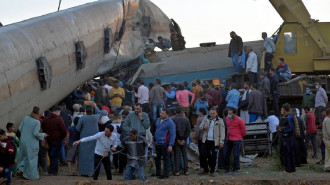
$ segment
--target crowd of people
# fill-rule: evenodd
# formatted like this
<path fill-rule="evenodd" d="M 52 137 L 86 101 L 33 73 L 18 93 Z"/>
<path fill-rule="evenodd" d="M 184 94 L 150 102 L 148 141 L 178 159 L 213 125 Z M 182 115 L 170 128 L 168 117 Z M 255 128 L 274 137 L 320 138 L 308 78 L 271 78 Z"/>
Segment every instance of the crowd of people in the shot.
<path fill-rule="evenodd" d="M 324 164 L 324 170 L 330 170 L 329 158 L 330 154 L 330 109 L 326 109 L 328 98 L 326 92 L 318 81 L 315 85 L 315 95 L 313 92 L 314 88 L 306 87 L 301 107 L 291 108 L 289 104 L 284 104 L 279 109 L 279 80 L 286 81 L 290 79 L 289 68 L 284 62 L 283 57 L 278 59 L 278 66 L 275 70 L 270 64 L 273 57 L 273 41 L 267 38 L 267 34 L 263 32 L 265 61 L 264 71 L 259 71 L 257 58 L 251 46 L 243 46 L 242 39 L 232 31 L 229 55 L 233 60 L 235 70 L 239 73 L 239 55 L 241 65 L 245 67 L 248 79 L 241 88 L 239 84 L 232 83 L 227 90 L 224 84 L 216 85 L 209 81 L 195 80 L 190 87 L 189 82 L 164 84 L 158 79 L 146 86 L 142 80 L 137 80 L 135 88 L 110 77 L 105 77 L 90 80 L 77 89 L 59 104 L 54 106 L 49 110 L 40 111 L 39 107 L 35 106 L 30 115 L 26 116 L 19 125 L 16 137 L 14 123 L 8 123 L 6 129 L 0 129 L 1 146 L 0 151 L 0 173 L 5 175 L 8 184 L 10 184 L 12 174 L 22 175 L 26 179 L 34 180 L 39 178 L 39 170 L 53 176 L 58 175 L 59 160 L 68 163 L 69 175 L 91 176 L 97 181 L 102 163 L 108 180 L 112 180 L 112 165 L 116 174 L 122 174 L 125 180 L 139 179 L 145 181 L 144 167 L 154 162 L 156 170 L 152 175 L 164 179 L 170 176 L 189 175 L 189 168 L 187 154 L 188 143 L 194 142 L 199 146 L 201 175 L 215 176 L 216 168 L 223 170 L 223 175 L 232 172 L 236 177 L 240 168 L 240 163 L 239 159 L 243 137 L 247 134 L 245 125 L 257 122 L 268 122 L 274 146 L 279 151 L 282 163 L 287 173 L 295 172 L 296 167 L 307 163 L 307 148 L 311 139 L 313 147 L 313 153 L 312 157 L 316 158 L 318 149 L 316 139 L 318 128 L 323 130 L 323 140 L 321 145 L 322 158 L 317 164 Z M 231 154 L 235 159 L 232 167 L 230 162 Z"/>

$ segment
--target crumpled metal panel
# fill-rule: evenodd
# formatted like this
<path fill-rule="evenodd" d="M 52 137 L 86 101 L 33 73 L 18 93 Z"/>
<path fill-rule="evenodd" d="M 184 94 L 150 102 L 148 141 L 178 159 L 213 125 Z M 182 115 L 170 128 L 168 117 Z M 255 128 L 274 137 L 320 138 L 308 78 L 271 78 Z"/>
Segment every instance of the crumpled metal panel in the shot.
<path fill-rule="evenodd" d="M 169 19 L 161 10 L 148 0 L 103 0 L 76 7 L 58 12 L 38 17 L 14 24 L 1 27 L 0 32 L 0 107 L 2 107 L 0 111 L 0 126 L 10 121 L 18 124 L 24 116 L 29 114 L 33 106 L 38 105 L 42 112 L 57 103 L 71 92 L 78 86 L 92 77 L 96 74 L 101 74 L 113 68 L 118 49 L 119 49 L 116 65 L 123 65 L 127 62 L 143 53 L 146 37 L 142 36 L 140 30 L 132 31 L 132 26 L 144 16 L 150 17 L 151 27 L 150 38 L 155 39 L 158 35 L 169 36 Z M 41 91 L 36 61 L 41 56 L 46 57 L 52 69 L 52 83 L 49 89 Z M 112 36 L 119 32 L 124 22 L 125 27 L 122 38 L 119 42 L 115 43 L 108 54 L 104 54 L 104 29 L 109 28 L 112 32 Z M 85 63 L 85 67 L 77 71 L 76 68 L 76 62 L 75 43 L 82 40 L 88 54 Z"/>

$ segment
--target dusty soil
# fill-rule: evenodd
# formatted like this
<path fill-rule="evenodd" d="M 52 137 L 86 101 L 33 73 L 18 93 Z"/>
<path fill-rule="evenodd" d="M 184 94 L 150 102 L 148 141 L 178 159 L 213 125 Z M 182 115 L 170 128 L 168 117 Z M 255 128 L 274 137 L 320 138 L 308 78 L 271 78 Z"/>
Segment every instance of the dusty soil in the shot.
<path fill-rule="evenodd" d="M 12 184 L 15 185 L 59 185 L 63 184 L 72 185 L 88 185 L 93 184 L 97 185 L 118 184 L 118 185 L 125 184 L 160 184 L 177 185 L 186 184 L 193 185 L 220 184 L 237 185 L 235 184 L 250 185 L 258 184 L 265 185 L 276 185 L 287 184 L 294 185 L 298 184 L 309 185 L 323 185 L 330 184 L 330 174 L 323 171 L 323 165 L 316 165 L 316 162 L 320 159 L 309 159 L 309 164 L 302 167 L 297 168 L 297 173 L 289 174 L 284 173 L 276 159 L 270 157 L 266 158 L 258 158 L 254 160 L 255 166 L 243 166 L 241 163 L 241 169 L 239 172 L 239 176 L 233 176 L 232 174 L 226 175 L 222 175 L 218 171 L 215 177 L 203 176 L 198 175 L 199 171 L 198 170 L 190 169 L 190 176 L 185 176 L 171 177 L 165 180 L 161 180 L 150 176 L 151 172 L 146 169 L 147 181 L 143 182 L 139 181 L 122 181 L 123 177 L 118 175 L 113 175 L 113 181 L 106 181 L 105 173 L 101 173 L 98 181 L 92 181 L 91 178 L 75 176 L 75 177 L 65 175 L 67 172 L 67 166 L 61 166 L 59 176 L 51 176 L 41 175 L 40 179 L 36 181 L 29 181 L 19 177 L 14 177 Z"/>

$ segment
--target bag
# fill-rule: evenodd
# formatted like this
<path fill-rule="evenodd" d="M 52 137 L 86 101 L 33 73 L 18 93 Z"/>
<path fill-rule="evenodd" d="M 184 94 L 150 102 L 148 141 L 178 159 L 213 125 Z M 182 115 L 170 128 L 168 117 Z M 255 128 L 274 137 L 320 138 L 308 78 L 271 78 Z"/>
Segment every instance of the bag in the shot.
<path fill-rule="evenodd" d="M 239 107 L 239 109 L 244 111 L 247 110 L 248 105 L 249 103 L 248 99 L 244 100 L 241 100 L 239 103 L 238 109 Z"/>

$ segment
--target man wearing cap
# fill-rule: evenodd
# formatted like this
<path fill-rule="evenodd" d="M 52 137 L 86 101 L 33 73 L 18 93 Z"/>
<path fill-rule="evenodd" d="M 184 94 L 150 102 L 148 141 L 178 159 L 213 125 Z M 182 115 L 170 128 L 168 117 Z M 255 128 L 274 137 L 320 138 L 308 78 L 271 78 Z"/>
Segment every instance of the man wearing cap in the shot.
<path fill-rule="evenodd" d="M 155 142 L 157 157 L 155 158 L 156 168 L 156 174 L 159 178 L 164 179 L 169 177 L 170 165 L 171 165 L 170 158 L 170 153 L 174 144 L 176 136 L 176 127 L 174 123 L 169 117 L 170 111 L 167 109 L 163 109 L 160 114 L 160 118 L 157 119 L 155 124 L 156 128 L 156 130 L 153 139 L 154 144 Z M 163 156 L 164 166 L 163 172 L 162 174 L 161 163 L 161 159 Z"/>
<path fill-rule="evenodd" d="M 116 80 L 115 79 L 113 88 L 111 88 L 109 93 L 109 97 L 111 100 L 111 107 L 115 109 L 116 110 L 121 107 L 123 99 L 125 98 L 125 94 L 124 89 L 119 86 L 119 82 L 120 81 Z"/>
<path fill-rule="evenodd" d="M 17 169 L 18 169 L 17 173 L 25 178 L 30 180 L 34 180 L 39 179 L 39 175 L 37 165 L 38 167 L 39 140 L 42 140 L 49 135 L 45 133 L 40 133 L 40 123 L 37 117 L 40 115 L 40 111 L 39 107 L 35 106 L 32 112 L 29 116 L 25 116 L 22 122 L 18 128 L 21 134 L 20 141 L 20 149 L 18 155 L 19 160 L 17 164 Z"/>
<path fill-rule="evenodd" d="M 138 135 L 138 131 L 134 128 L 129 131 L 129 135 L 124 138 L 120 144 L 116 149 L 116 150 L 120 152 L 125 149 L 127 149 L 127 162 L 126 169 L 124 177 L 124 180 L 133 180 L 134 171 L 136 171 L 138 178 L 143 181 L 145 180 L 144 171 L 144 166 L 146 166 L 147 154 L 145 150 L 146 146 L 150 151 L 151 149 L 151 157 L 149 161 L 151 162 L 153 158 L 157 157 L 154 148 L 154 146 L 149 142 L 148 142 L 146 138 Z"/>

